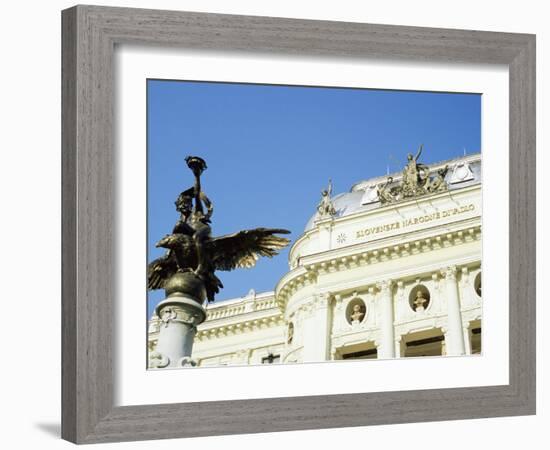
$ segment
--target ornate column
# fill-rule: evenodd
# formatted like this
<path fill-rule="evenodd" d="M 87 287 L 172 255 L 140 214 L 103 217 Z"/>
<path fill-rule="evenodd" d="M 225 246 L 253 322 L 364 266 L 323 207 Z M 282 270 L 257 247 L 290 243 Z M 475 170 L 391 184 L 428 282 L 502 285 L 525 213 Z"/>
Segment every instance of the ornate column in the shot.
<path fill-rule="evenodd" d="M 335 300 L 334 305 L 334 328 L 339 332 L 346 329 L 347 321 L 345 313 L 342 295 L 336 294 L 334 297 Z M 335 359 L 332 356 L 331 359 Z"/>
<path fill-rule="evenodd" d="M 445 277 L 447 304 L 447 322 L 446 345 L 446 354 L 450 356 L 464 355 L 465 351 L 462 322 L 459 297 L 458 293 L 457 272 L 456 266 L 449 266 L 442 271 Z"/>
<path fill-rule="evenodd" d="M 303 362 L 320 362 L 328 360 L 330 356 L 331 316 L 330 305 L 332 296 L 328 293 L 316 294 L 313 299 L 305 306 L 306 317 L 303 322 Z"/>
<path fill-rule="evenodd" d="M 167 298 L 158 304 L 156 308 L 156 313 L 160 319 L 160 326 L 157 346 L 155 351 L 149 353 L 149 368 L 155 368 L 195 366 L 196 362 L 191 359 L 193 344 L 198 325 L 206 319 L 206 312 L 201 304 L 204 289 L 192 273 L 178 273 L 169 280 L 165 289 Z"/>
<path fill-rule="evenodd" d="M 379 297 L 378 302 L 380 310 L 380 316 L 381 320 L 380 327 L 380 337 L 378 351 L 378 358 L 395 358 L 394 327 L 394 317 L 392 291 L 392 280 L 385 280 L 378 283 L 377 286 L 379 290 Z"/>

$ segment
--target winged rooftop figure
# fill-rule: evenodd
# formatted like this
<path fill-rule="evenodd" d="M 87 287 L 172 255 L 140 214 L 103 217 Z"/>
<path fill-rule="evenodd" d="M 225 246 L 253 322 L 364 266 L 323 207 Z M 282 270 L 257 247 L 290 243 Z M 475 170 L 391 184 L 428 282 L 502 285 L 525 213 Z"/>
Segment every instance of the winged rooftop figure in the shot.
<path fill-rule="evenodd" d="M 260 257 L 273 257 L 283 248 L 289 244 L 290 240 L 276 234 L 290 234 L 288 230 L 276 228 L 258 228 L 242 231 L 219 237 L 212 237 L 210 224 L 214 206 L 201 189 L 200 176 L 207 167 L 203 158 L 189 155 L 186 159 L 188 167 L 192 170 L 195 177 L 195 185 L 179 195 L 175 203 L 180 216 L 171 233 L 160 240 L 155 246 L 167 249 L 166 254 L 149 263 L 147 274 L 148 279 L 147 286 L 149 290 L 164 289 L 168 292 L 172 288 L 173 280 L 180 274 L 185 274 L 186 281 L 178 285 L 179 291 L 194 290 L 191 285 L 202 284 L 208 301 L 214 301 L 216 295 L 224 286 L 215 274 L 216 270 L 229 271 L 239 268 L 252 268 Z"/>

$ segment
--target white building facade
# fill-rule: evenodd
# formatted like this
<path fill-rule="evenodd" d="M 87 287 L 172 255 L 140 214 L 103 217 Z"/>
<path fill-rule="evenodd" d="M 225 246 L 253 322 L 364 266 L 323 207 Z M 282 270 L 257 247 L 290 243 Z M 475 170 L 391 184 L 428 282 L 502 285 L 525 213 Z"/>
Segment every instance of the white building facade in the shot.
<path fill-rule="evenodd" d="M 289 261 L 290 270 L 280 279 L 272 292 L 258 293 L 252 291 L 245 297 L 208 305 L 206 321 L 198 326 L 192 356 L 199 366 L 313 362 L 331 360 L 477 354 L 481 352 L 482 299 L 481 294 L 481 185 L 481 156 L 476 154 L 428 166 L 431 174 L 446 167 L 445 189 L 389 203 L 382 201 L 380 187 L 386 180 L 386 176 L 363 181 L 354 185 L 349 192 L 335 196 L 331 201 L 333 214 L 315 214 L 290 250 Z M 155 316 L 150 321 L 148 338 L 149 351 L 155 348 L 161 321 Z M 393 174 L 392 181 L 398 183 L 403 174 Z"/>

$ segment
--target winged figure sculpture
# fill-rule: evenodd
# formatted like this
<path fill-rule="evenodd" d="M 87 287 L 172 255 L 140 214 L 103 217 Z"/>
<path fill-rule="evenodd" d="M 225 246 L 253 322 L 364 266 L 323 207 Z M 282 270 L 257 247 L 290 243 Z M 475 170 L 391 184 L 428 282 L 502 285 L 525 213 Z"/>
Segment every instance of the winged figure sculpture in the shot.
<path fill-rule="evenodd" d="M 178 273 L 192 273 L 201 281 L 205 288 L 207 301 L 214 301 L 216 295 L 223 286 L 220 280 L 215 274 L 216 270 L 229 271 L 239 268 L 252 268 L 260 257 L 273 257 L 291 241 L 276 234 L 290 234 L 288 230 L 276 228 L 256 228 L 218 237 L 211 237 L 210 218 L 213 211 L 212 203 L 200 188 L 200 175 L 206 168 L 206 164 L 202 158 L 189 156 L 185 159 L 196 177 L 194 187 L 182 192 L 176 201 L 176 208 L 181 216 L 170 234 L 161 239 L 155 246 L 167 249 L 166 254 L 148 264 L 147 285 L 149 290 L 165 288 L 168 282 Z"/>

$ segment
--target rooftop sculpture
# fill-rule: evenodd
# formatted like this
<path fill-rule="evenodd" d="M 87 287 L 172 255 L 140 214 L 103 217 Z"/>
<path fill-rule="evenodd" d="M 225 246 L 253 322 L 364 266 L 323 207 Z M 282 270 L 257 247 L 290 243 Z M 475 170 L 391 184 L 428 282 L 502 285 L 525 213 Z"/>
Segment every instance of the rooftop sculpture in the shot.
<path fill-rule="evenodd" d="M 447 190 L 447 185 L 445 181 L 445 177 L 448 171 L 448 166 L 441 168 L 431 177 L 429 166 L 418 162 L 424 146 L 421 146 L 414 157 L 410 152 L 407 156 L 407 163 L 403 170 L 401 180 L 395 183 L 393 177 L 388 177 L 385 183 L 379 184 L 377 188 L 379 200 L 383 204 L 392 203 L 424 195 L 443 191 Z"/>
<path fill-rule="evenodd" d="M 322 190 L 321 195 L 321 200 L 317 207 L 318 212 L 321 219 L 332 217 L 336 215 L 336 211 L 334 207 L 333 203 L 331 199 L 332 191 L 332 182 L 329 178 L 328 186 L 326 189 Z"/>

